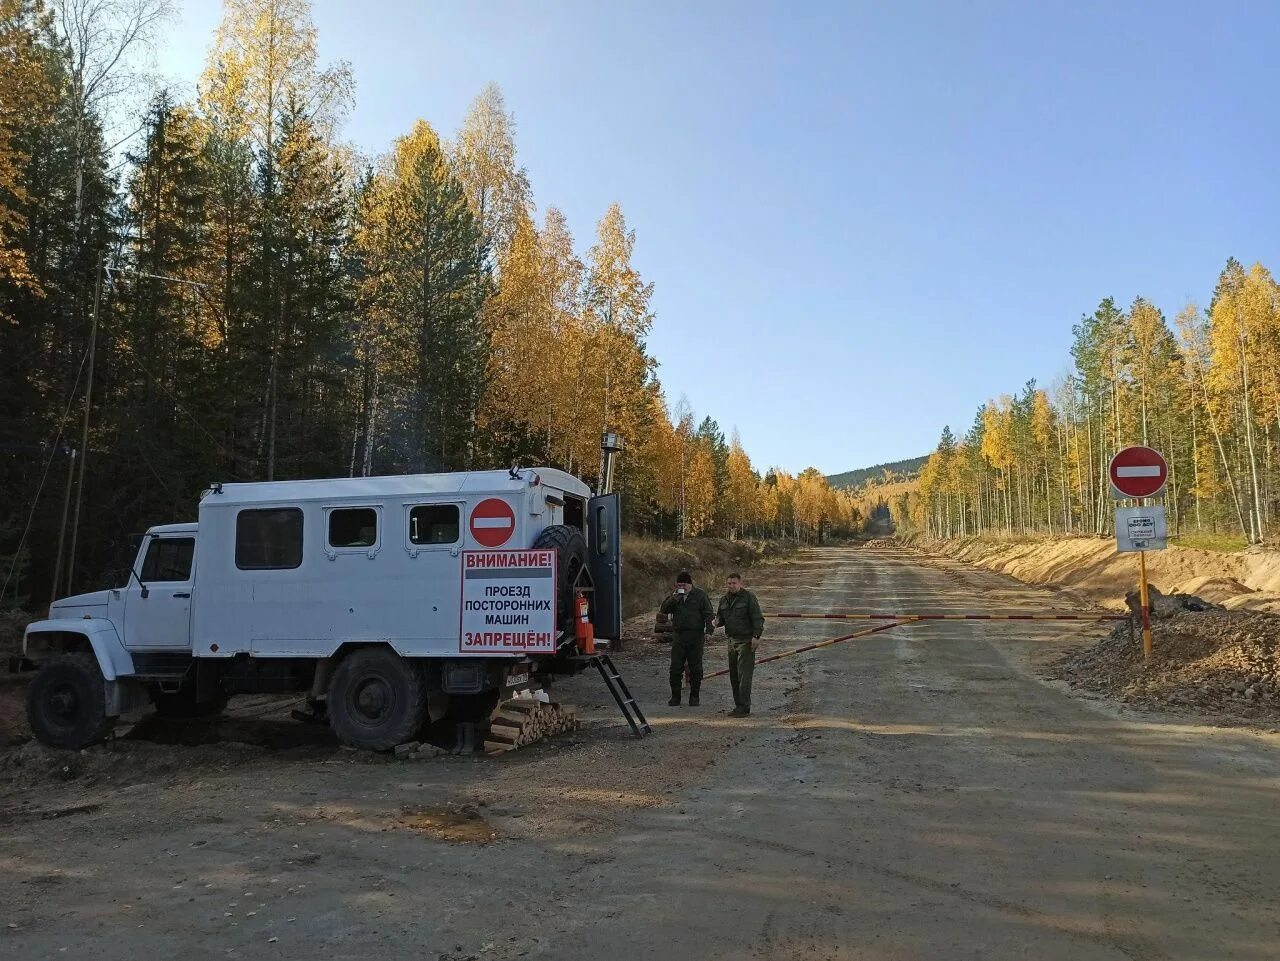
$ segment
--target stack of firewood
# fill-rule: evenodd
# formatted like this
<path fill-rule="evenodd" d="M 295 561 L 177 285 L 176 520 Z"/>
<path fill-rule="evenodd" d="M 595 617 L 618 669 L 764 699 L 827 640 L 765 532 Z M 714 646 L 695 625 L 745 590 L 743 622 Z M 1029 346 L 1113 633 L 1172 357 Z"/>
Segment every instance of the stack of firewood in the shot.
<path fill-rule="evenodd" d="M 547 703 L 527 698 L 517 698 L 502 703 L 491 719 L 490 728 L 484 743 L 485 752 L 491 755 L 503 753 L 531 744 L 544 737 L 577 730 L 579 726 L 574 707 L 551 702 Z"/>

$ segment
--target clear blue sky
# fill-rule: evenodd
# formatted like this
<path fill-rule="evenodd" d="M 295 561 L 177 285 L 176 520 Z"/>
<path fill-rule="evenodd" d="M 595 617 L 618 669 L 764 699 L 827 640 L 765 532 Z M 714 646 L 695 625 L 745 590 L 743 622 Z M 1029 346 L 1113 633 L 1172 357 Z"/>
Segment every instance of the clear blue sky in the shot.
<path fill-rule="evenodd" d="M 927 452 L 945 422 L 963 433 L 979 404 L 1034 377 L 1046 384 L 1066 370 L 1071 325 L 1104 296 L 1152 298 L 1170 319 L 1190 297 L 1204 303 L 1227 256 L 1278 267 L 1280 3 L 807 2 L 459 2 L 314 0 L 323 61 L 349 59 L 357 80 L 357 105 L 344 134 L 368 151 L 381 151 L 419 116 L 451 134 L 484 83 L 498 82 L 517 118 L 519 158 L 529 171 L 538 205 L 564 209 L 583 252 L 606 205 L 618 200 L 638 235 L 636 265 L 656 286 L 651 347 L 670 401 L 686 393 L 695 410 L 739 429 L 756 464 L 840 470 Z M 169 76 L 193 83 L 221 12 L 219 0 L 186 0 L 160 58 Z"/>

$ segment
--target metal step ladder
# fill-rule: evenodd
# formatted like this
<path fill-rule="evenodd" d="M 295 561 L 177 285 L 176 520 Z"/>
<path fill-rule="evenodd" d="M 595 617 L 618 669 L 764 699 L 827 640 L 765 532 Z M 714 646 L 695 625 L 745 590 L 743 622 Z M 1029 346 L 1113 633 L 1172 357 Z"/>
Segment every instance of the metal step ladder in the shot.
<path fill-rule="evenodd" d="M 624 717 L 637 737 L 653 733 L 651 727 L 631 692 L 607 653 L 591 655 L 590 660 L 594 663 Z"/>

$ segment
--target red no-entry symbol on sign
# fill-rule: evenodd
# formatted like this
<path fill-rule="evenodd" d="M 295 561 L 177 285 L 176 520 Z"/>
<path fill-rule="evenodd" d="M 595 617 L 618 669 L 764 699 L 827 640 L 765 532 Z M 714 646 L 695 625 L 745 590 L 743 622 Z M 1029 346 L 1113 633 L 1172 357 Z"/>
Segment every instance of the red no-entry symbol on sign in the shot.
<path fill-rule="evenodd" d="M 486 548 L 498 548 L 507 543 L 514 533 L 515 527 L 515 515 L 510 505 L 504 500 L 497 498 L 488 498 L 480 502 L 472 511 L 469 523 L 471 535 L 476 542 Z"/>
<path fill-rule="evenodd" d="M 1146 446 L 1134 446 L 1122 450 L 1113 457 L 1109 469 L 1109 474 L 1115 496 L 1119 498 L 1144 498 L 1156 496 L 1164 489 L 1168 478 L 1168 465 L 1162 454 Z"/>

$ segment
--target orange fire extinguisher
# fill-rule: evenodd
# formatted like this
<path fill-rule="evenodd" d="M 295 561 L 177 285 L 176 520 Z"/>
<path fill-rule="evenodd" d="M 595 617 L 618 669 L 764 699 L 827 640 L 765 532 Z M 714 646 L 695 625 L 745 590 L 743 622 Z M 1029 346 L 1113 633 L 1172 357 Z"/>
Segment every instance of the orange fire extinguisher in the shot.
<path fill-rule="evenodd" d="M 594 654 L 594 629 L 589 618 L 589 603 L 586 595 L 578 591 L 575 595 L 575 638 L 579 649 L 582 654 Z"/>

